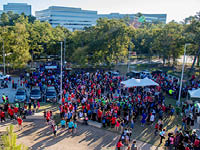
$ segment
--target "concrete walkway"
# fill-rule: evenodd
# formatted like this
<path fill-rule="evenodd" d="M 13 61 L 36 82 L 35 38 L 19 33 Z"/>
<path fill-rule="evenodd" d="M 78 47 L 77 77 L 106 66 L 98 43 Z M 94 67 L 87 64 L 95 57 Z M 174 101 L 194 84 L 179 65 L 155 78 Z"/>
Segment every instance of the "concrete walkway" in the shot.
<path fill-rule="evenodd" d="M 8 122 L 4 124 L 0 124 L 0 131 L 4 131 L 6 128 L 10 123 L 14 123 L 15 125 L 15 132 L 17 133 L 18 137 L 17 143 L 22 143 L 27 146 L 34 150 L 102 150 L 115 150 L 116 148 L 116 144 L 119 138 L 119 134 L 109 131 L 91 126 L 81 125 L 83 124 L 78 124 L 78 126 L 77 133 L 73 134 L 69 133 L 67 130 L 63 130 L 59 129 L 57 133 L 59 135 L 55 138 L 54 138 L 52 133 L 52 129 L 46 125 L 45 121 L 43 118 L 42 113 L 38 114 L 36 114 L 32 116 L 28 116 L 26 120 L 24 120 L 24 127 L 22 131 L 18 131 L 18 128 L 16 124 L 16 121 Z M 164 148 L 154 146 L 140 141 L 137 141 L 137 145 L 139 150 L 161 150 Z M 123 150 L 127 150 L 127 147 L 124 147 Z"/>

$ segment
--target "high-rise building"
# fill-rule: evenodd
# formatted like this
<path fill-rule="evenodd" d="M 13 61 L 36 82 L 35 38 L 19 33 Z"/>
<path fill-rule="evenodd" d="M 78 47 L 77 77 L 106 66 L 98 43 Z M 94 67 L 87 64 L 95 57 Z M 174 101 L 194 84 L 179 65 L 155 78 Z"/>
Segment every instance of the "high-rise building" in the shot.
<path fill-rule="evenodd" d="M 97 15 L 97 11 L 82 10 L 81 8 L 64 7 L 56 6 L 52 6 L 47 9 L 35 12 L 36 16 L 36 18 L 42 22 L 48 21 L 53 27 L 55 27 L 59 25 L 65 27 L 71 31 L 77 30 L 81 30 L 85 28 L 86 27 L 90 27 L 96 25 Z"/>
<path fill-rule="evenodd" d="M 159 22 L 166 23 L 167 15 L 165 14 L 142 14 L 144 17 L 146 21 L 147 22 L 151 23 L 154 22 Z M 111 13 L 109 14 L 100 14 L 99 13 L 98 18 L 102 18 L 115 19 L 121 19 L 127 17 L 131 18 L 130 19 L 130 20 L 134 20 L 134 19 L 136 16 L 136 14 L 125 14 L 115 13 Z"/>
<path fill-rule="evenodd" d="M 24 14 L 28 16 L 31 15 L 31 5 L 29 5 L 26 3 L 8 3 L 7 5 L 3 5 L 3 8 L 4 12 L 12 11 L 13 13 L 20 14 L 24 13 Z"/>
<path fill-rule="evenodd" d="M 36 18 L 42 22 L 48 21 L 53 27 L 55 27 L 59 25 L 65 27 L 71 31 L 77 30 L 81 30 L 85 28 L 86 27 L 90 27 L 96 25 L 96 20 L 100 18 L 117 19 L 121 19 L 127 17 L 129 17 L 131 22 L 132 21 L 135 20 L 137 16 L 136 14 L 122 14 L 118 13 L 102 14 L 97 14 L 97 11 L 82 10 L 81 8 L 64 7 L 56 6 L 52 6 L 47 9 L 35 12 L 36 16 Z M 159 22 L 166 23 L 166 19 L 167 15 L 165 14 L 142 14 L 147 22 Z"/>
<path fill-rule="evenodd" d="M 0 16 L 3 12 L 3 10 L 0 10 Z"/>

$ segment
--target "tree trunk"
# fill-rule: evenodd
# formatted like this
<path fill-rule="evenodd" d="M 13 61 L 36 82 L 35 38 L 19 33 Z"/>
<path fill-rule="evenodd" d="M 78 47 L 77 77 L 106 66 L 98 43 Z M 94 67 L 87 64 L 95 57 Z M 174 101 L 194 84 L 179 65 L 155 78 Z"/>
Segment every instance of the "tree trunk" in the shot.
<path fill-rule="evenodd" d="M 191 67 L 190 71 L 193 71 L 196 61 L 196 60 L 200 53 L 200 43 L 199 45 L 199 49 L 195 56 L 195 57 L 193 61 L 193 63 Z"/>
<path fill-rule="evenodd" d="M 200 64 L 200 55 L 198 55 L 197 60 L 197 65 L 199 68 Z"/>

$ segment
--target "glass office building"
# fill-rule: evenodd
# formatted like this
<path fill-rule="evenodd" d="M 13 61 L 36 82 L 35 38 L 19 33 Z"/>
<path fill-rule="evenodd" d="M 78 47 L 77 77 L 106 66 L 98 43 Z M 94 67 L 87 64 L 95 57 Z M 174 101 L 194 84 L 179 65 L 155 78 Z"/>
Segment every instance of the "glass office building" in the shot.
<path fill-rule="evenodd" d="M 104 14 L 97 14 L 97 11 L 93 11 L 83 10 L 80 8 L 64 7 L 56 6 L 52 6 L 47 9 L 35 12 L 36 18 L 42 22 L 48 21 L 53 27 L 55 27 L 59 25 L 65 27 L 71 31 L 79 30 L 83 30 L 86 27 L 90 27 L 96 25 L 96 20 L 100 18 L 104 18 L 113 19 L 113 18 L 117 19 L 121 19 L 128 16 L 131 19 L 129 20 L 133 20 L 136 18 L 136 14 L 122 14 L 118 13 Z M 159 22 L 166 23 L 167 14 L 142 14 L 145 18 L 146 22 Z"/>
<path fill-rule="evenodd" d="M 36 18 L 42 22 L 48 21 L 53 27 L 55 27 L 59 25 L 65 27 L 71 31 L 78 30 L 82 30 L 86 27 L 90 27 L 96 25 L 97 15 L 97 11 L 93 11 L 83 10 L 80 8 L 62 7 L 56 6 L 52 6 L 47 9 L 35 12 Z"/>
<path fill-rule="evenodd" d="M 168 14 L 142 14 L 145 18 L 146 22 L 152 23 L 153 22 L 159 22 L 166 23 L 167 15 Z M 135 16 L 137 15 L 135 14 L 125 14 L 115 13 L 111 13 L 109 14 L 100 14 L 99 13 L 98 18 L 102 18 L 115 19 L 122 19 L 126 17 L 128 17 L 131 19 L 129 20 L 134 20 Z"/>
<path fill-rule="evenodd" d="M 29 5 L 26 3 L 8 3 L 7 5 L 3 5 L 3 11 L 5 12 L 12 11 L 13 13 L 20 14 L 24 13 L 24 14 L 28 16 L 31 15 L 32 15 L 31 10 L 31 5 Z"/>
<path fill-rule="evenodd" d="M 3 12 L 3 10 L 0 10 L 0 16 Z"/>

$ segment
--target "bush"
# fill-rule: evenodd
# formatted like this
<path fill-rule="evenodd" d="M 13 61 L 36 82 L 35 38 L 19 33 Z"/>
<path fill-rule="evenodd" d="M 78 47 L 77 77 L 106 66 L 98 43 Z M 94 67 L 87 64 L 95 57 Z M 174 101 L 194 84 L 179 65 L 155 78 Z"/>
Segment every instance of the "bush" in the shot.
<path fill-rule="evenodd" d="M 7 134 L 4 134 L 2 137 L 3 144 L 4 150 L 26 150 L 29 149 L 25 146 L 21 144 L 20 145 L 16 145 L 16 142 L 17 136 L 13 131 L 13 125 L 10 125 L 9 129 L 7 126 Z"/>

